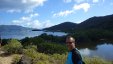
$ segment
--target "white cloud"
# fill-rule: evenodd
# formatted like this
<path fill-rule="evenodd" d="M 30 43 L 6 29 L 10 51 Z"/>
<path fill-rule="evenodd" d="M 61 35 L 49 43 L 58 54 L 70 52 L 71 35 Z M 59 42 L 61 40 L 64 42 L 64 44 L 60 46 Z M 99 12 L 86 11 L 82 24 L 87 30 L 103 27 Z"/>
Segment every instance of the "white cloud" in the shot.
<path fill-rule="evenodd" d="M 23 11 L 28 12 L 32 12 L 34 8 L 39 7 L 37 6 L 42 6 L 46 0 L 0 0 L 0 10 L 1 10 L 9 12 L 18 12 Z"/>
<path fill-rule="evenodd" d="M 12 9 L 5 11 L 10 13 L 17 12 L 21 12 L 21 10 L 17 10 L 16 8 L 16 10 Z"/>
<path fill-rule="evenodd" d="M 46 20 L 45 22 L 42 22 L 43 27 L 48 27 L 53 26 L 53 25 L 50 20 Z"/>
<path fill-rule="evenodd" d="M 84 3 L 77 5 L 75 4 L 73 8 L 74 10 L 78 10 L 83 9 L 86 13 L 90 7 L 90 4 L 88 3 Z"/>
<path fill-rule="evenodd" d="M 66 3 L 69 3 L 74 2 L 79 3 L 87 1 L 88 0 L 63 0 L 65 4 Z"/>
<path fill-rule="evenodd" d="M 13 20 L 12 22 L 14 25 L 18 25 L 26 27 L 37 28 L 39 29 L 52 26 L 53 24 L 49 21 L 51 20 L 47 20 L 43 22 L 41 22 L 37 19 L 32 19 L 38 16 L 38 14 L 36 13 L 33 14 L 28 15 L 30 16 L 24 16 L 17 20 Z"/>
<path fill-rule="evenodd" d="M 78 24 L 84 21 L 82 20 L 77 21 L 73 22 Z"/>
<path fill-rule="evenodd" d="M 73 0 L 77 3 L 80 3 L 88 0 Z"/>
<path fill-rule="evenodd" d="M 102 1 L 103 4 L 105 1 L 106 0 L 63 0 L 65 4 L 66 3 L 70 3 L 74 2 L 80 4 L 81 3 L 88 2 L 99 3 L 97 2 Z"/>
<path fill-rule="evenodd" d="M 37 13 L 33 13 L 35 14 L 30 14 L 31 19 L 33 17 L 39 16 L 39 14 Z"/>
<path fill-rule="evenodd" d="M 75 4 L 72 9 L 73 10 L 67 10 L 56 13 L 53 14 L 53 17 L 56 17 L 63 16 L 61 17 L 66 16 L 70 14 L 75 13 L 75 11 L 82 9 L 86 12 L 87 12 L 90 7 L 90 4 L 88 3 L 84 3 L 77 5 Z"/>
<path fill-rule="evenodd" d="M 93 3 L 98 3 L 100 1 L 98 0 L 93 0 Z"/>
<path fill-rule="evenodd" d="M 73 10 L 65 10 L 67 11 L 62 11 L 58 13 L 53 14 L 53 16 L 66 16 L 74 12 Z"/>
<path fill-rule="evenodd" d="M 73 1 L 71 0 L 62 0 L 66 3 L 69 3 Z"/>

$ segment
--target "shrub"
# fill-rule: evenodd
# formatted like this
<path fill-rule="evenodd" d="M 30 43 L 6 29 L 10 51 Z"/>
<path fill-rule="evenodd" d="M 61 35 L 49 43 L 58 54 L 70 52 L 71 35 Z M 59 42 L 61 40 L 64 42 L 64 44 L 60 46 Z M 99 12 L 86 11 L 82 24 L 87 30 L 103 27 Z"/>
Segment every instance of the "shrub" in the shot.
<path fill-rule="evenodd" d="M 112 62 L 110 61 L 108 61 L 99 57 L 95 56 L 97 57 L 83 57 L 83 61 L 84 60 L 86 64 L 112 64 Z"/>
<path fill-rule="evenodd" d="M 56 43 L 45 42 L 43 43 L 39 43 L 41 44 L 37 45 L 38 51 L 42 53 L 51 54 L 57 53 L 62 54 L 67 52 L 67 47 L 65 45 Z"/>
<path fill-rule="evenodd" d="M 67 58 L 67 54 L 48 54 L 40 53 L 33 49 L 24 49 L 24 54 L 20 61 L 20 64 L 64 64 Z M 89 57 L 85 56 L 84 58 L 83 56 L 83 61 L 87 64 L 112 64 L 113 62 L 105 60 L 101 58 L 97 57 Z M 18 61 L 18 60 L 17 59 L 17 61 Z M 16 62 L 16 61 L 15 60 L 15 62 Z"/>
<path fill-rule="evenodd" d="M 23 63 L 23 62 L 27 64 L 31 63 L 32 64 L 64 64 L 64 63 L 66 59 L 67 55 L 63 54 L 52 54 L 54 55 L 48 54 L 40 53 L 33 49 L 24 49 L 24 54 L 22 58 L 21 59 L 21 63 Z"/>
<path fill-rule="evenodd" d="M 11 54 L 16 53 L 22 53 L 22 47 L 21 43 L 17 40 L 16 39 L 12 39 L 7 42 L 9 43 L 4 46 L 3 47 L 2 49 L 7 53 Z"/>
<path fill-rule="evenodd" d="M 37 46 L 35 45 L 29 45 L 24 47 L 26 48 L 24 49 L 32 49 L 37 50 Z"/>
<path fill-rule="evenodd" d="M 19 64 L 19 62 L 21 58 L 19 55 L 14 55 L 13 59 L 12 62 L 13 60 L 12 64 Z"/>

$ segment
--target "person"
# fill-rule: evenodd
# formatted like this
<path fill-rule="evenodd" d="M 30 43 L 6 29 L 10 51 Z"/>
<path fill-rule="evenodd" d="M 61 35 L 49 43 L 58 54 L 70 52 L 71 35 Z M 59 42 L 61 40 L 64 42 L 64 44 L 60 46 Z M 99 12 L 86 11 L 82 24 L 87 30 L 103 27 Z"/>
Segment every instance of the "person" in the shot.
<path fill-rule="evenodd" d="M 76 47 L 75 43 L 75 39 L 73 37 L 69 36 L 66 38 L 66 43 L 69 50 L 69 51 L 66 62 L 64 63 L 67 64 L 85 64 L 83 61 L 80 53 Z"/>

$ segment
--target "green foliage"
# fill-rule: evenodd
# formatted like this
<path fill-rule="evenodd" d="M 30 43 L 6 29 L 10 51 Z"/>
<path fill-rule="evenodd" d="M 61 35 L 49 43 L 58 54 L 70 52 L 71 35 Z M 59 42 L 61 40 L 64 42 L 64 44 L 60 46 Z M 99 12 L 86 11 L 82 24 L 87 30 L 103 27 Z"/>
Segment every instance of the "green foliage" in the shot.
<path fill-rule="evenodd" d="M 2 46 L 6 45 L 9 39 L 2 39 L 2 43 L 1 44 Z"/>
<path fill-rule="evenodd" d="M 34 45 L 35 47 L 34 48 L 37 49 L 38 51 L 42 53 L 46 53 L 46 54 L 53 54 L 53 53 L 58 53 L 61 54 L 67 52 L 67 47 L 64 44 L 62 44 L 62 42 L 64 42 L 64 40 L 65 38 L 64 37 L 58 37 L 58 36 L 48 35 L 44 33 L 44 34 L 41 35 L 40 36 L 32 37 L 32 38 L 26 38 L 21 40 L 22 44 L 23 44 L 24 48 L 32 48 L 31 45 Z M 53 41 L 55 41 L 54 43 Z M 61 44 L 60 44 L 61 43 Z M 36 48 L 37 47 L 37 48 Z"/>
<path fill-rule="evenodd" d="M 49 55 L 48 57 L 47 55 L 42 53 L 38 53 L 36 50 L 32 49 L 24 49 L 24 56 L 26 56 L 32 60 L 31 63 L 36 64 L 40 63 L 39 64 L 47 62 L 45 63 L 47 63 Z M 25 60 L 27 60 L 26 58 Z"/>
<path fill-rule="evenodd" d="M 46 42 L 44 43 L 39 43 L 41 44 L 37 45 L 38 51 L 44 53 L 48 54 L 59 53 L 60 54 L 68 52 L 67 51 L 67 50 L 66 46 L 62 44 L 63 45 L 56 43 L 52 43 Z"/>
<path fill-rule="evenodd" d="M 13 59 L 12 62 L 13 60 L 12 64 L 18 64 L 21 58 L 19 55 L 14 55 Z"/>
<path fill-rule="evenodd" d="M 65 62 L 67 58 L 67 54 L 55 54 L 51 55 L 51 57 L 53 59 L 49 59 L 53 61 L 50 61 L 54 63 L 53 64 L 57 63 L 58 64 L 65 64 Z"/>
<path fill-rule="evenodd" d="M 35 50 L 32 49 L 26 49 L 25 52 L 23 56 L 25 56 L 26 58 L 21 59 L 20 61 L 23 61 L 26 64 L 29 64 L 30 63 L 30 64 L 65 64 L 65 62 L 67 58 L 67 53 L 66 54 L 44 54 L 44 53 L 40 53 L 35 51 Z M 107 61 L 107 60 L 98 57 L 87 57 L 87 56 L 85 56 L 83 57 L 83 60 L 86 64 L 113 64 L 113 62 L 112 61 Z M 17 62 L 19 60 L 17 59 L 15 62 Z M 31 61 L 28 60 L 30 59 Z M 26 61 L 26 63 L 24 61 Z M 28 58 L 30 58 L 28 59 Z M 29 61 L 29 62 L 28 61 Z M 16 64 L 16 63 L 15 64 Z M 20 63 L 21 64 L 21 63 Z"/>
<path fill-rule="evenodd" d="M 37 50 L 37 46 L 35 45 L 29 45 L 24 47 L 26 48 L 24 49 L 32 49 Z"/>
<path fill-rule="evenodd" d="M 64 64 L 67 58 L 67 54 L 68 53 L 64 54 L 67 50 L 65 46 L 66 45 L 56 43 L 44 42 L 36 45 L 29 45 L 25 47 L 24 47 L 22 57 L 17 55 L 14 56 L 13 63 L 11 64 Z M 9 53 L 18 53 L 17 50 L 22 48 L 22 46 L 18 40 L 12 39 L 8 41 L 8 44 L 3 47 L 5 52 L 6 51 Z M 113 64 L 113 63 L 112 61 L 108 61 L 98 57 L 83 57 L 83 61 L 87 64 Z M 44 53 L 40 53 L 39 51 L 43 52 Z M 38 47 L 38 51 L 37 50 Z M 48 54 L 45 54 L 46 53 Z"/>
<path fill-rule="evenodd" d="M 8 41 L 8 45 L 7 43 L 4 47 L 3 45 L 3 50 L 7 53 L 11 54 L 16 53 L 22 53 L 22 47 L 21 43 L 17 40 L 16 39 L 12 39 Z"/>
<path fill-rule="evenodd" d="M 92 29 L 88 30 L 83 30 L 75 31 L 74 33 L 70 33 L 70 35 L 76 38 L 78 42 L 94 42 L 99 41 L 103 39 L 104 40 L 109 40 L 113 38 L 113 32 L 112 31 L 104 30 L 98 29 L 100 30 L 96 29 Z"/>
<path fill-rule="evenodd" d="M 65 36 L 58 36 L 48 35 L 45 33 L 44 33 L 39 36 L 29 38 L 27 37 L 21 40 L 21 42 L 23 46 L 27 46 L 33 44 L 33 45 L 37 45 L 41 43 L 48 42 L 53 42 L 63 44 L 65 41 Z"/>
<path fill-rule="evenodd" d="M 39 36 L 39 37 L 43 39 L 45 41 L 50 42 L 63 43 L 65 42 L 65 36 L 60 36 L 48 35 L 45 33 L 44 33 Z"/>
<path fill-rule="evenodd" d="M 24 54 L 33 59 L 35 59 L 37 57 L 37 53 L 34 49 L 30 48 L 32 49 L 24 49 L 23 52 Z"/>
<path fill-rule="evenodd" d="M 21 40 L 22 45 L 25 46 L 31 45 L 35 45 L 45 42 L 42 38 L 35 36 L 37 37 L 35 37 L 31 38 L 33 37 L 29 38 L 27 37 Z"/>
<path fill-rule="evenodd" d="M 24 46 L 27 46 L 31 44 L 32 42 L 30 38 L 27 37 L 21 40 L 21 44 Z"/>
<path fill-rule="evenodd" d="M 113 62 L 112 61 L 108 61 L 104 59 L 100 58 L 96 56 L 97 57 L 91 57 L 93 58 L 89 57 L 85 57 L 83 58 L 86 64 L 113 64 Z"/>
<path fill-rule="evenodd" d="M 49 55 L 42 53 L 37 52 L 36 50 L 33 49 L 24 49 L 24 55 L 23 56 L 24 56 L 24 58 L 23 58 L 20 60 L 21 62 L 20 63 L 25 62 L 26 61 L 26 64 L 31 63 L 31 64 L 64 64 L 64 62 L 65 62 L 67 55 L 64 54 L 53 54 L 52 56 L 50 53 Z M 29 61 L 30 59 L 31 61 Z M 25 57 L 26 57 L 26 58 Z M 28 62 L 29 61 L 29 62 Z"/>

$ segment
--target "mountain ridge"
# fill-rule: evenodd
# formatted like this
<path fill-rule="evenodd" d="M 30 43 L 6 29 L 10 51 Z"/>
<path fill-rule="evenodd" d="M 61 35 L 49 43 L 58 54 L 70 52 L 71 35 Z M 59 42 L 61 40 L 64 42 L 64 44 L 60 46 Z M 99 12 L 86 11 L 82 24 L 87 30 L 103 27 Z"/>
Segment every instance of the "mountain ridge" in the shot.
<path fill-rule="evenodd" d="M 47 30 L 50 31 L 48 30 L 53 31 L 55 30 L 56 32 L 56 30 L 59 31 L 60 31 L 70 30 L 71 27 L 71 29 L 76 28 L 77 23 L 76 25 L 76 23 L 68 22 L 63 22 L 65 23 L 61 23 L 57 25 L 55 25 L 51 27 L 43 29 L 43 30 Z M 64 29 L 64 27 L 65 27 L 65 28 Z M 61 29 L 62 29 L 63 30 L 61 30 Z M 68 28 L 69 28 L 69 29 L 68 29 Z"/>
<path fill-rule="evenodd" d="M 20 31 L 21 30 L 31 30 L 33 28 L 29 28 L 17 25 L 0 25 L 0 31 L 7 31 L 16 30 Z"/>
<path fill-rule="evenodd" d="M 95 16 L 90 18 L 85 20 L 85 21 L 82 22 L 78 24 L 76 23 L 71 22 L 67 21 L 69 22 L 64 22 L 57 25 L 52 26 L 47 28 L 42 29 L 42 30 L 47 31 L 58 31 L 65 32 L 79 30 L 95 29 L 102 29 L 109 30 L 113 31 L 113 14 L 109 15 L 103 16 L 97 16 L 99 17 Z M 21 30 L 30 29 L 36 31 L 34 30 L 38 30 L 39 29 L 32 28 L 24 27 L 17 25 L 0 25 L 0 31 L 7 30 Z"/>
<path fill-rule="evenodd" d="M 52 31 L 62 31 L 66 32 L 67 31 L 80 30 L 94 29 L 99 29 L 112 30 L 113 32 L 113 13 L 112 15 L 102 16 L 97 17 L 95 16 L 85 20 L 85 21 L 82 22 L 78 24 L 70 22 L 66 22 L 53 26 L 48 28 L 44 28 L 43 30 Z M 68 23 L 68 27 L 67 25 Z"/>

